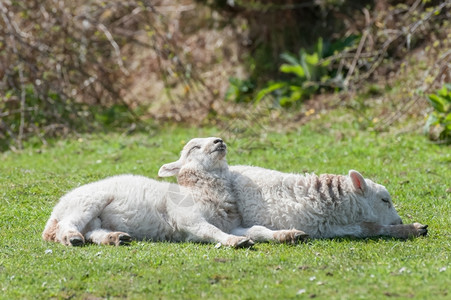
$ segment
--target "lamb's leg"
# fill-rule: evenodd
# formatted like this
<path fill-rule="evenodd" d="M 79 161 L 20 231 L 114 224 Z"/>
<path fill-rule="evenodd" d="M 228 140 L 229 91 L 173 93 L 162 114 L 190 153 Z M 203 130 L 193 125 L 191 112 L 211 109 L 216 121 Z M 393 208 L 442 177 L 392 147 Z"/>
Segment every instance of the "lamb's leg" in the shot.
<path fill-rule="evenodd" d="M 404 239 L 413 237 L 426 236 L 428 231 L 427 229 L 428 225 L 424 225 L 419 223 L 408 224 L 390 225 L 381 225 L 373 223 L 361 223 L 362 233 L 366 236 L 388 236 L 396 238 Z"/>
<path fill-rule="evenodd" d="M 94 218 L 87 226 L 87 231 L 88 231 L 85 235 L 87 241 L 93 243 L 101 245 L 113 245 L 117 246 L 124 245 L 128 245 L 133 240 L 129 234 L 122 232 L 113 232 L 113 231 L 101 228 L 101 220 L 98 218 Z"/>
<path fill-rule="evenodd" d="M 107 230 L 103 229 L 99 229 L 97 230 L 91 231 L 86 234 L 86 239 L 87 241 L 101 245 L 113 245 L 117 246 L 124 245 L 129 245 L 132 240 L 131 236 L 129 234 L 122 232 L 114 232 Z"/>
<path fill-rule="evenodd" d="M 255 225 L 249 228 L 245 228 L 239 227 L 232 230 L 232 234 L 243 235 L 255 241 L 260 242 L 273 241 L 285 243 L 291 243 L 293 244 L 301 240 L 305 240 L 308 236 L 305 232 L 298 230 L 294 229 L 288 230 L 272 230 L 262 226 Z"/>
<path fill-rule="evenodd" d="M 185 231 L 190 235 L 189 239 L 194 241 L 203 242 L 218 242 L 226 246 L 229 246 L 237 248 L 244 247 L 249 247 L 254 244 L 252 240 L 244 236 L 239 236 L 225 233 L 221 230 L 215 226 L 203 220 L 191 225 L 184 225 L 181 229 Z"/>
<path fill-rule="evenodd" d="M 85 240 L 81 232 L 83 232 L 91 221 L 99 216 L 103 209 L 114 200 L 112 196 L 102 193 L 98 193 L 91 195 L 78 195 L 70 202 L 70 206 L 66 209 L 68 213 L 61 218 L 58 223 L 58 230 L 56 233 L 56 240 L 66 245 L 79 246 L 84 245 Z"/>
<path fill-rule="evenodd" d="M 80 246 L 84 244 L 84 236 L 80 233 L 78 229 L 71 224 L 64 221 L 59 221 L 55 217 L 51 216 L 47 223 L 42 236 L 44 240 L 48 241 L 59 242 L 67 246 Z"/>
<path fill-rule="evenodd" d="M 424 236 L 427 235 L 427 225 L 423 225 L 419 223 L 408 224 L 390 225 L 381 225 L 376 223 L 368 222 L 361 222 L 363 223 L 354 224 L 343 226 L 335 226 L 335 227 L 332 233 L 324 237 L 345 236 L 365 237 L 386 236 L 404 239 L 412 237 Z"/>
<path fill-rule="evenodd" d="M 82 246 L 85 242 L 85 240 L 83 236 L 77 226 L 72 223 L 70 219 L 66 220 L 65 218 L 58 223 L 58 230 L 56 234 L 56 240 L 67 246 Z"/>

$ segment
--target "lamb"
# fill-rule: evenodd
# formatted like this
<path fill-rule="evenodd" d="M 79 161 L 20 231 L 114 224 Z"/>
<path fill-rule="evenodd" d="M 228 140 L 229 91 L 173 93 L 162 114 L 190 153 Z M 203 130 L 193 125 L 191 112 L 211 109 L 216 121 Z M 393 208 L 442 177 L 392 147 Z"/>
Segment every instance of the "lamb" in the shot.
<path fill-rule="evenodd" d="M 241 221 L 235 200 L 230 190 L 231 183 L 223 178 L 228 178 L 228 166 L 225 159 L 227 146 L 218 138 L 207 138 L 205 139 L 193 139 L 185 146 L 178 161 L 162 166 L 159 172 L 160 176 L 178 175 L 178 179 L 184 186 L 166 182 L 161 182 L 141 176 L 131 175 L 121 175 L 108 178 L 76 188 L 63 196 L 54 208 L 42 234 L 44 240 L 58 242 L 70 246 L 80 246 L 88 242 L 117 246 L 129 244 L 132 240 L 217 242 L 227 246 L 238 247 L 247 247 L 253 244 L 252 237 L 257 241 L 268 239 L 284 241 L 294 241 L 304 236 L 303 232 L 296 230 L 273 231 L 261 226 L 246 228 L 240 227 Z"/>
<path fill-rule="evenodd" d="M 257 242 L 271 241 L 293 243 L 306 238 L 307 235 L 302 231 L 293 229 L 287 229 L 283 228 L 275 231 L 258 225 L 245 228 L 241 226 L 241 215 L 239 214 L 235 196 L 235 192 L 232 185 L 234 179 L 231 175 L 226 159 L 227 147 L 223 140 L 219 138 L 212 137 L 201 139 L 192 139 L 184 148 L 181 156 L 178 161 L 164 165 L 160 169 L 158 173 L 159 177 L 164 177 L 177 176 L 178 184 L 182 187 L 190 189 L 193 198 L 202 203 L 201 208 L 208 221 L 227 232 L 240 236 L 245 236 L 250 239 Z M 207 160 L 205 158 L 214 155 L 218 158 Z"/>
<path fill-rule="evenodd" d="M 283 173 L 258 167 L 246 166 L 231 166 L 230 169 L 235 179 L 234 184 L 237 194 L 239 211 L 242 215 L 244 226 L 262 225 L 272 229 L 295 228 L 303 231 L 313 238 L 328 238 L 346 236 L 362 237 L 387 236 L 398 238 L 405 238 L 426 235 L 428 226 L 417 223 L 404 225 L 393 204 L 389 193 L 385 187 L 363 177 L 358 171 L 350 170 L 348 176 L 325 174 L 319 176 L 312 174 L 301 175 Z"/>

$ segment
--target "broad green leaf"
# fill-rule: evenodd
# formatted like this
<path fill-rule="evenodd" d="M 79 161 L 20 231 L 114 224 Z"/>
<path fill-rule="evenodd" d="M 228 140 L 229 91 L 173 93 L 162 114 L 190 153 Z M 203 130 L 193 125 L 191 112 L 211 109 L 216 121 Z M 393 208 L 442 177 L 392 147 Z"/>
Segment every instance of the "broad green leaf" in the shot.
<path fill-rule="evenodd" d="M 290 91 L 293 92 L 303 91 L 303 88 L 301 86 L 295 85 L 290 85 L 289 88 Z"/>
<path fill-rule="evenodd" d="M 451 104 L 451 90 L 448 90 L 447 94 L 446 94 L 443 96 L 441 97 L 447 102 L 449 103 L 447 104 Z"/>
<path fill-rule="evenodd" d="M 282 82 L 276 82 L 271 84 L 265 88 L 259 91 L 255 99 L 256 104 L 257 103 L 260 102 L 262 98 L 263 98 L 272 92 L 286 86 L 286 83 Z"/>
<path fill-rule="evenodd" d="M 301 90 L 297 91 L 296 91 L 292 93 L 290 97 L 290 101 L 293 102 L 293 103 L 298 101 L 302 99 L 303 94 Z"/>
<path fill-rule="evenodd" d="M 439 90 L 438 89 L 437 94 L 442 97 L 444 97 L 448 96 L 449 93 L 451 93 L 450 90 L 449 92 L 446 86 L 444 86 Z"/>
<path fill-rule="evenodd" d="M 319 60 L 318 53 L 315 53 L 311 54 L 307 54 L 305 59 L 307 63 L 314 66 L 318 64 Z"/>
<path fill-rule="evenodd" d="M 281 53 L 281 58 L 287 62 L 293 65 L 299 65 L 299 62 L 296 57 L 288 53 L 283 53 L 282 55 Z"/>
<path fill-rule="evenodd" d="M 289 98 L 287 97 L 281 97 L 279 101 L 279 104 L 283 107 L 287 106 L 290 102 Z"/>
<path fill-rule="evenodd" d="M 296 65 L 282 64 L 280 67 L 280 71 L 286 73 L 292 73 L 297 75 L 298 77 L 305 78 L 305 74 L 304 70 L 302 66 L 298 64 Z"/>
<path fill-rule="evenodd" d="M 445 100 L 441 97 L 435 94 L 431 94 L 427 97 L 430 101 L 430 102 L 436 111 L 441 112 L 445 112 Z"/>

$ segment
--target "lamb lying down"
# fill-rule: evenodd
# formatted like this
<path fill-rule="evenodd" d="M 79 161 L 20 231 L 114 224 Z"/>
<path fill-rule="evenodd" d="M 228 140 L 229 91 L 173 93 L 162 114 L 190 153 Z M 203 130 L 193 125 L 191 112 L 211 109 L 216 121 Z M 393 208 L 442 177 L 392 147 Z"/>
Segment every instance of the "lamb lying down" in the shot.
<path fill-rule="evenodd" d="M 254 241 L 270 241 L 294 243 L 305 238 L 307 235 L 303 232 L 299 230 L 282 228 L 274 231 L 262 226 L 254 225 L 247 228 L 242 227 L 242 218 L 239 213 L 233 183 L 234 179 L 231 175 L 226 159 L 227 147 L 225 143 L 219 138 L 207 138 L 201 139 L 197 138 L 190 141 L 183 149 L 180 159 L 175 162 L 167 164 L 161 167 L 158 174 L 162 177 L 177 176 L 177 180 L 181 188 L 187 188 L 191 193 L 193 198 L 199 205 L 204 217 L 211 223 L 226 231 L 239 236 L 245 236 Z M 216 159 L 206 159 L 212 156 Z"/>
<path fill-rule="evenodd" d="M 59 242 L 65 245 L 80 246 L 87 242 L 99 244 L 121 245 L 130 243 L 132 239 L 162 241 L 180 241 L 219 242 L 226 246 L 243 247 L 252 245 L 254 240 L 294 241 L 305 236 L 303 232 L 296 230 L 283 230 L 275 231 L 259 226 L 248 228 L 240 228 L 241 220 L 231 187 L 228 166 L 225 160 L 226 147 L 222 140 L 214 138 L 193 139 L 185 146 L 178 161 L 161 167 L 159 174 L 165 176 L 178 174 L 178 178 L 186 183 L 186 186 L 156 181 L 142 176 L 126 175 L 115 176 L 79 187 L 64 195 L 54 208 L 42 235 L 45 240 Z"/>
<path fill-rule="evenodd" d="M 303 231 L 313 238 L 327 238 L 345 236 L 365 237 L 380 236 L 388 236 L 398 238 L 406 238 L 426 235 L 428 226 L 417 223 L 404 225 L 392 203 L 391 197 L 385 187 L 363 177 L 358 171 L 350 170 L 348 176 L 325 174 L 319 176 L 312 174 L 303 175 L 295 174 L 289 174 L 257 167 L 245 166 L 231 166 L 230 169 L 235 179 L 234 185 L 237 192 L 239 210 L 243 217 L 243 226 L 261 225 L 272 229 L 295 228 Z"/>

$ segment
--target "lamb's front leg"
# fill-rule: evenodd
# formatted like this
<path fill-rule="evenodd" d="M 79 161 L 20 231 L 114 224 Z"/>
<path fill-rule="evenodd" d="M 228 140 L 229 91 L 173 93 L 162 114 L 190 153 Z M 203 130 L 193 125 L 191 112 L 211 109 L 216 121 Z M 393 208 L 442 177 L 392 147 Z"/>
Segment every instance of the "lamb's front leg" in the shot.
<path fill-rule="evenodd" d="M 124 232 L 115 232 L 111 230 L 107 229 L 101 227 L 102 225 L 100 218 L 94 218 L 86 227 L 86 231 L 87 231 L 85 235 L 86 241 L 100 245 L 113 245 L 117 246 L 124 245 L 128 245 L 132 241 L 132 237 L 128 234 Z"/>
<path fill-rule="evenodd" d="M 272 230 L 262 226 L 255 225 L 249 228 L 245 228 L 239 227 L 232 230 L 232 233 L 238 235 L 243 235 L 255 241 L 260 242 L 274 241 L 276 242 L 289 243 L 293 244 L 299 241 L 305 240 L 308 236 L 305 232 L 298 230 L 294 229 L 286 230 Z"/>
<path fill-rule="evenodd" d="M 424 225 L 419 223 L 408 224 L 390 225 L 381 225 L 374 223 L 369 223 L 365 222 L 361 224 L 362 233 L 366 236 L 388 236 L 396 238 L 405 239 L 413 237 L 426 236 L 428 231 L 428 225 Z"/>
<path fill-rule="evenodd" d="M 332 231 L 328 231 L 328 234 L 319 235 L 322 237 L 352 236 L 362 238 L 367 237 L 386 236 L 403 239 L 414 237 L 424 236 L 427 235 L 427 225 L 423 225 L 419 223 L 408 224 L 388 225 L 381 225 L 376 223 L 370 222 L 363 222 L 354 224 L 341 226 L 334 226 Z"/>
<path fill-rule="evenodd" d="M 132 239 L 130 235 L 126 233 L 122 232 L 113 232 L 108 230 L 102 229 L 96 229 L 98 230 L 91 231 L 87 233 L 86 232 L 86 237 L 87 241 L 97 244 L 108 245 L 113 245 L 118 246 L 123 245 L 127 245 L 131 243 Z"/>
<path fill-rule="evenodd" d="M 182 230 L 186 231 L 189 235 L 188 239 L 191 240 L 201 242 L 218 242 L 226 246 L 229 246 L 237 248 L 244 247 L 251 247 L 254 243 L 252 240 L 244 236 L 239 236 L 231 234 L 227 234 L 215 226 L 211 224 L 204 220 L 200 220 L 193 224 L 181 227 Z"/>

